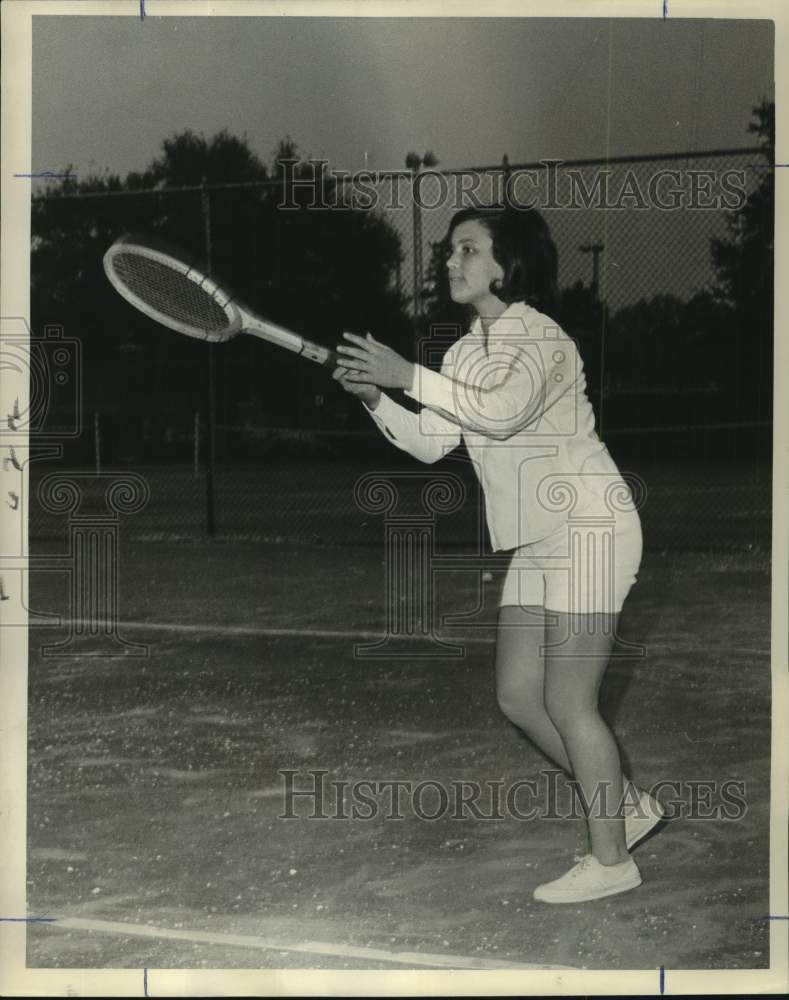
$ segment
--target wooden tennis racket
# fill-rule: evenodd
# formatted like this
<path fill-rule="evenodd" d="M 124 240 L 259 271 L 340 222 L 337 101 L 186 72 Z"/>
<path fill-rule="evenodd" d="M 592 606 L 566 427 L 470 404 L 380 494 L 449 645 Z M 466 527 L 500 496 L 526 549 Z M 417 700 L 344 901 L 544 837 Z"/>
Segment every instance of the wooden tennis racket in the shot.
<path fill-rule="evenodd" d="M 128 234 L 114 241 L 103 257 L 103 266 L 109 281 L 124 299 L 151 319 L 179 333 L 213 342 L 222 342 L 242 333 L 253 335 L 327 367 L 334 368 L 338 359 L 336 353 L 258 315 L 210 276 L 181 250 L 153 237 Z"/>

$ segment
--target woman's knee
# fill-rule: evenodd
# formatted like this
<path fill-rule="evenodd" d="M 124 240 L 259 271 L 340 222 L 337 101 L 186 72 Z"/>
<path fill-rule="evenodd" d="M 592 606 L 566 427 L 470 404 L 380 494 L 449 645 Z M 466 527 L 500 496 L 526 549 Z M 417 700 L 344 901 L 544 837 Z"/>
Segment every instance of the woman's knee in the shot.
<path fill-rule="evenodd" d="M 532 686 L 521 683 L 511 683 L 506 680 L 498 679 L 496 689 L 497 702 L 500 710 L 508 719 L 523 728 L 528 726 L 529 720 L 539 713 L 544 713 L 541 690 L 535 690 Z"/>
<path fill-rule="evenodd" d="M 584 721 L 597 716 L 597 707 L 593 699 L 568 696 L 566 692 L 553 690 L 549 684 L 546 688 L 544 700 L 545 710 L 556 728 L 561 734 L 570 733 L 582 725 Z"/>
<path fill-rule="evenodd" d="M 496 657 L 496 691 L 499 708 L 506 717 L 522 728 L 527 728 L 531 719 L 544 716 L 543 697 L 544 673 L 544 659 L 540 650 L 545 641 L 544 628 L 540 618 L 544 610 L 537 607 L 523 608 L 504 605 L 500 610 Z"/>
<path fill-rule="evenodd" d="M 521 714 L 522 706 L 522 701 L 511 685 L 499 683 L 496 689 L 497 704 L 501 712 L 512 721 L 516 721 L 515 717 Z"/>

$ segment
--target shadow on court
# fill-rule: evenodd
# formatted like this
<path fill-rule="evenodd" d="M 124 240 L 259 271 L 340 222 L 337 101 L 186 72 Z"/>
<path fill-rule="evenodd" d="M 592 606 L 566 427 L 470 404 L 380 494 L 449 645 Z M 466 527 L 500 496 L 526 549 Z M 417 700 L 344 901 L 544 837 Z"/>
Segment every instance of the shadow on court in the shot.
<path fill-rule="evenodd" d="M 441 812 L 440 790 L 463 783 L 535 781 L 538 793 L 517 799 L 520 812 L 570 802 L 564 782 L 544 777 L 551 767 L 499 713 L 494 696 L 492 628 L 474 630 L 462 658 L 357 659 L 353 646 L 383 633 L 383 568 L 380 550 L 218 543 L 124 545 L 120 600 L 123 638 L 149 646 L 147 658 L 40 657 L 39 646 L 65 637 L 65 628 L 32 631 L 29 694 L 29 903 L 31 915 L 54 916 L 55 923 L 28 927 L 29 967 L 363 968 L 541 966 L 630 969 L 765 968 L 768 964 L 769 658 L 769 576 L 755 558 L 649 553 L 622 620 L 623 638 L 646 646 L 647 656 L 615 660 L 607 676 L 603 703 L 638 784 L 676 783 L 659 793 L 677 817 L 634 851 L 645 883 L 633 891 L 598 902 L 552 907 L 531 900 L 535 884 L 560 875 L 586 847 L 583 823 L 554 816 L 490 818 L 490 800 L 478 800 L 483 817 L 457 812 L 457 797 Z M 407 793 L 395 819 L 386 794 L 351 819 L 335 795 L 335 781 L 375 798 L 363 782 L 435 782 L 420 795 L 420 817 Z M 40 611 L 65 612 L 67 583 L 52 573 L 32 577 L 31 604 Z M 442 611 L 473 610 L 477 594 L 468 575 L 448 573 L 440 582 Z M 307 795 L 286 800 L 287 770 L 299 790 L 317 787 L 309 771 L 324 771 L 322 803 Z M 482 623 L 495 621 L 497 579 L 485 590 Z M 457 627 L 443 631 L 455 640 L 471 634 Z"/>

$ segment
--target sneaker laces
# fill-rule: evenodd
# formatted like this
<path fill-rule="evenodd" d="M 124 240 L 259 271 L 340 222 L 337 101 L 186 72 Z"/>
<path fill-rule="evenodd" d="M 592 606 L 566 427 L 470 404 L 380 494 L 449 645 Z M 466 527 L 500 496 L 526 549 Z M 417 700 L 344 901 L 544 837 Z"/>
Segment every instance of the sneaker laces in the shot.
<path fill-rule="evenodd" d="M 593 854 L 588 854 L 584 855 L 574 855 L 574 861 L 578 862 L 570 873 L 571 877 L 577 877 L 589 869 L 593 863 L 594 859 Z"/>

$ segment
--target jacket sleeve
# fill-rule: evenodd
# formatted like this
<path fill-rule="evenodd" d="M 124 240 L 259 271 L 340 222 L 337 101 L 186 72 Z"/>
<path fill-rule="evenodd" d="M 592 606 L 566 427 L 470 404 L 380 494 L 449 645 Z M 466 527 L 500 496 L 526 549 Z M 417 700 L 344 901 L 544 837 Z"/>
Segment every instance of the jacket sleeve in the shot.
<path fill-rule="evenodd" d="M 576 385 L 580 360 L 571 341 L 547 343 L 535 340 L 531 343 L 520 343 L 516 349 L 499 347 L 490 355 L 478 351 L 464 359 L 464 363 L 453 371 L 445 366 L 440 373 L 416 364 L 414 384 L 406 394 L 426 407 L 440 411 L 463 429 L 497 440 L 505 440 L 534 423 L 564 394 Z"/>
<path fill-rule="evenodd" d="M 385 436 L 397 447 L 409 453 L 422 462 L 435 463 L 460 443 L 460 429 L 457 423 L 432 409 L 425 407 L 418 413 L 414 413 L 394 401 L 383 392 L 375 412 L 365 406 L 373 420 Z"/>

